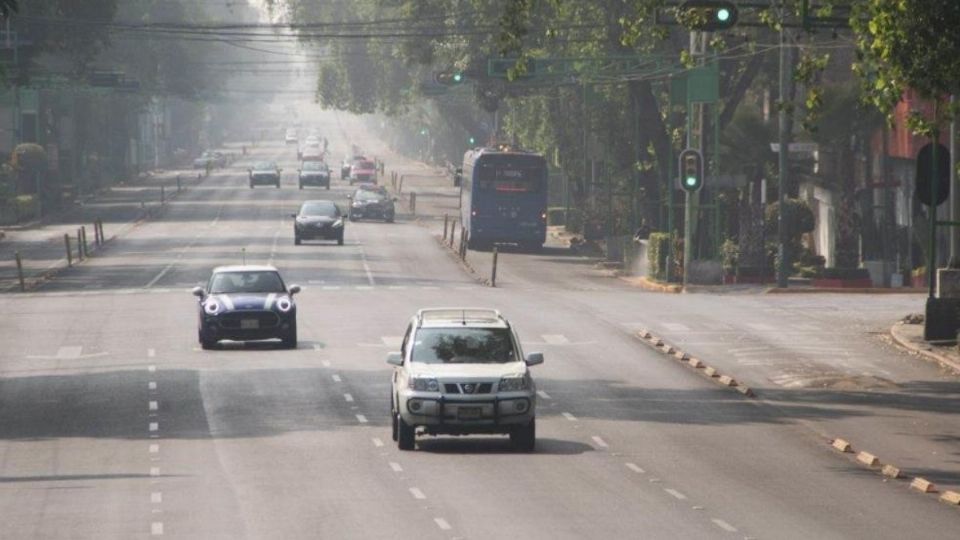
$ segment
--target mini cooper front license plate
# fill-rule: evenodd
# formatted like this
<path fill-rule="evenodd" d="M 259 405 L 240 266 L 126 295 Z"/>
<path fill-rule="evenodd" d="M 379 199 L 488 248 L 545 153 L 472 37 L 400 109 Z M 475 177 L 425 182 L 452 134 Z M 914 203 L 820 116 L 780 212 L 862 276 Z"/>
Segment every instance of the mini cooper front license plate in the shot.
<path fill-rule="evenodd" d="M 479 419 L 481 416 L 481 407 L 458 407 L 457 411 L 458 419 L 466 420 L 473 419 Z"/>
<path fill-rule="evenodd" d="M 241 329 L 259 329 L 259 321 L 256 319 L 241 319 Z"/>

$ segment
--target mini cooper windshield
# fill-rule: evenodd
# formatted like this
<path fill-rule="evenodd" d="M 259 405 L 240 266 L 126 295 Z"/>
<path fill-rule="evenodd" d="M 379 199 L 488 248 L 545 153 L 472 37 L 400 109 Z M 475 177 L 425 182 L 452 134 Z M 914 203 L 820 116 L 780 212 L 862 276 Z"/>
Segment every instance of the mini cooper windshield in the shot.
<path fill-rule="evenodd" d="M 299 214 L 302 216 L 311 217 L 337 217 L 339 214 L 337 207 L 333 202 L 326 201 L 306 203 L 301 207 Z"/>
<path fill-rule="evenodd" d="M 264 271 L 250 271 L 248 272 L 223 272 L 214 274 L 211 279 L 210 294 L 249 293 L 282 293 L 286 292 L 283 281 L 276 272 Z"/>
<path fill-rule="evenodd" d="M 417 332 L 412 353 L 412 361 L 431 364 L 476 363 L 506 363 L 518 361 L 509 329 L 500 328 L 423 328 Z"/>

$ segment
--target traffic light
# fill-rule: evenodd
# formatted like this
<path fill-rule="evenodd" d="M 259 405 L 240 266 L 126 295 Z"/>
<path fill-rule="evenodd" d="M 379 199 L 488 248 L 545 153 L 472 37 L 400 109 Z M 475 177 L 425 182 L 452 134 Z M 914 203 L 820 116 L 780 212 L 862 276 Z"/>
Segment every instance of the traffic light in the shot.
<path fill-rule="evenodd" d="M 679 158 L 680 183 L 683 190 L 693 193 L 699 190 L 703 187 L 703 176 L 704 172 L 703 159 L 701 154 L 698 150 L 689 148 L 682 151 Z"/>
<path fill-rule="evenodd" d="M 477 142 L 476 141 L 475 137 L 471 136 L 468 139 L 468 144 L 472 146 L 473 145 Z"/>
<path fill-rule="evenodd" d="M 677 8 L 677 19 L 683 25 L 693 30 L 706 31 L 718 31 L 727 30 L 735 26 L 738 20 L 738 8 L 731 0 L 687 0 Z"/>
<path fill-rule="evenodd" d="M 466 77 L 462 71 L 442 71 L 434 74 L 434 79 L 437 84 L 451 86 L 461 84 L 465 81 Z"/>

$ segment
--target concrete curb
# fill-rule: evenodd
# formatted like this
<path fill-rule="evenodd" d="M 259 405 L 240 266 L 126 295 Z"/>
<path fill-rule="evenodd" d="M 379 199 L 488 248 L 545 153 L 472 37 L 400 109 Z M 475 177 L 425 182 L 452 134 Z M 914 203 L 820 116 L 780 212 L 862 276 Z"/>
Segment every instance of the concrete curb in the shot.
<path fill-rule="evenodd" d="M 929 350 L 910 342 L 907 338 L 903 336 L 899 329 L 904 325 L 899 322 L 891 326 L 889 333 L 892 339 L 895 344 L 911 353 L 939 363 L 943 367 L 952 370 L 960 375 L 960 361 L 955 360 L 933 351 Z"/>
<path fill-rule="evenodd" d="M 481 277 L 479 273 L 473 268 L 467 260 L 460 258 L 458 252 L 443 241 L 442 236 L 434 236 L 439 246 L 447 253 L 478 283 L 489 287 L 490 283 L 489 279 Z"/>
<path fill-rule="evenodd" d="M 871 288 L 844 288 L 822 287 L 790 287 L 782 289 L 777 287 L 773 287 L 766 290 L 764 294 L 809 294 L 813 293 L 818 294 L 822 293 L 851 294 L 922 294 L 927 292 L 927 289 L 915 288 L 887 288 L 883 287 Z"/>
<path fill-rule="evenodd" d="M 618 276 L 619 279 L 635 287 L 654 292 L 673 293 L 682 293 L 684 288 L 680 285 L 674 284 L 667 284 L 661 283 L 651 280 L 644 276 L 636 277 L 622 276 Z"/>

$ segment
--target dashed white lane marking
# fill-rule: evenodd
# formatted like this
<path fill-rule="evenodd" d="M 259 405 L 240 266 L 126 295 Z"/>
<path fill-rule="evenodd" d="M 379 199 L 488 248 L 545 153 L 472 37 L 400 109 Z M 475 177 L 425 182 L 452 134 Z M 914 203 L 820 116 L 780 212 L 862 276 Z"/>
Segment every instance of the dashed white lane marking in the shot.
<path fill-rule="evenodd" d="M 684 494 L 674 489 L 668 488 L 664 488 L 664 491 L 679 500 L 686 500 L 687 498 Z"/>
<path fill-rule="evenodd" d="M 372 286 L 357 286 L 356 285 L 355 290 L 360 290 L 367 291 L 372 290 L 375 288 Z"/>
<path fill-rule="evenodd" d="M 156 390 L 157 388 L 157 384 L 155 381 L 152 381 L 148 382 L 148 389 L 151 390 Z"/>
<path fill-rule="evenodd" d="M 77 359 L 81 357 L 82 353 L 82 346 L 62 346 L 64 347 L 59 347 L 56 356 L 57 359 Z"/>
<path fill-rule="evenodd" d="M 409 490 L 412 496 L 416 499 L 421 500 L 426 499 L 425 495 L 420 489 L 415 487 L 410 487 Z"/>
<path fill-rule="evenodd" d="M 323 360 L 321 363 L 323 366 L 328 368 L 331 367 L 331 363 L 327 360 Z"/>
<path fill-rule="evenodd" d="M 538 389 L 537 394 L 543 399 L 551 399 L 551 398 L 545 391 L 539 390 Z"/>
<path fill-rule="evenodd" d="M 772 325 L 765 323 L 746 323 L 747 326 L 758 332 L 772 332 L 776 330 Z"/>
<path fill-rule="evenodd" d="M 568 412 L 563 412 L 562 415 L 565 418 L 570 421 L 576 421 L 577 419 L 574 415 Z"/>
<path fill-rule="evenodd" d="M 313 347 L 314 350 L 317 351 L 321 351 L 322 349 L 322 347 L 318 344 L 314 344 Z"/>
<path fill-rule="evenodd" d="M 151 503 L 156 504 L 161 504 L 162 502 L 162 493 L 160 492 L 155 492 L 151 493 Z"/>
<path fill-rule="evenodd" d="M 402 472 L 403 470 L 402 466 L 398 463 L 394 462 L 390 462 L 389 465 L 391 469 L 395 472 Z"/>
<path fill-rule="evenodd" d="M 553 345 L 561 345 L 568 344 L 569 340 L 563 335 L 542 335 L 543 340 L 547 343 Z"/>
<path fill-rule="evenodd" d="M 372 272 L 367 260 L 366 254 L 363 248 L 361 246 L 360 250 L 361 260 L 368 282 L 370 286 L 375 286 L 375 281 Z"/>
<path fill-rule="evenodd" d="M 357 414 L 355 415 L 359 423 L 368 423 L 368 419 L 362 414 Z"/>
<path fill-rule="evenodd" d="M 385 445 L 384 444 L 381 439 L 377 438 L 372 438 L 372 441 L 375 447 L 382 447 Z"/>
<path fill-rule="evenodd" d="M 677 332 L 689 332 L 690 328 L 687 325 L 679 323 L 660 323 L 663 327 L 670 331 Z"/>
<path fill-rule="evenodd" d="M 604 448 L 608 448 L 608 445 L 601 437 L 597 436 L 592 436 L 591 438 L 598 447 Z"/>
<path fill-rule="evenodd" d="M 645 471 L 640 467 L 633 463 L 626 463 L 625 466 L 632 471 L 637 473 L 642 475 Z"/>
<path fill-rule="evenodd" d="M 152 365 L 148 366 L 148 372 L 156 372 L 156 367 L 155 365 Z"/>
<path fill-rule="evenodd" d="M 722 529 L 728 532 L 737 532 L 737 529 L 728 523 L 721 519 L 715 518 L 710 520 Z"/>
<path fill-rule="evenodd" d="M 151 422 L 148 427 L 149 431 L 154 432 L 158 431 L 159 427 L 159 423 L 157 422 Z"/>
<path fill-rule="evenodd" d="M 383 344 L 389 347 L 394 347 L 399 348 L 403 340 L 403 336 L 382 336 L 381 340 Z"/>
<path fill-rule="evenodd" d="M 159 444 L 150 444 L 149 447 L 149 453 L 150 453 L 154 454 L 159 453 L 159 448 L 160 450 Z"/>
<path fill-rule="evenodd" d="M 333 374 L 332 376 L 332 380 L 339 383 L 342 382 L 342 378 L 337 374 Z"/>
<path fill-rule="evenodd" d="M 275 232 L 268 260 L 268 265 L 272 266 L 275 256 L 280 232 L 279 230 Z"/>
<path fill-rule="evenodd" d="M 452 528 L 450 524 L 445 520 L 445 519 L 437 517 L 439 518 L 434 518 L 434 520 L 438 527 L 442 530 L 451 530 Z"/>
<path fill-rule="evenodd" d="M 354 402 L 354 399 L 352 395 L 348 393 L 345 393 L 344 396 L 345 401 L 348 402 Z"/>
<path fill-rule="evenodd" d="M 143 288 L 149 289 L 167 274 L 173 267 L 176 263 L 176 261 L 170 263 L 165 267 L 149 282 Z"/>
<path fill-rule="evenodd" d="M 152 358 L 156 356 L 156 352 L 155 349 L 151 348 L 147 350 L 147 354 L 148 358 Z"/>
<path fill-rule="evenodd" d="M 160 476 L 160 468 L 158 467 L 154 467 L 150 468 L 150 476 L 152 477 L 156 477 Z"/>
<path fill-rule="evenodd" d="M 390 290 L 406 290 L 407 288 L 407 286 L 388 286 L 387 288 Z"/>
<path fill-rule="evenodd" d="M 158 402 L 156 401 L 150 401 L 148 405 L 148 409 L 151 411 L 157 411 L 158 409 Z"/>
<path fill-rule="evenodd" d="M 162 536 L 164 533 L 164 529 L 163 522 L 153 522 L 151 525 L 151 535 L 156 536 Z"/>
<path fill-rule="evenodd" d="M 322 286 L 321 289 L 324 290 L 329 291 L 340 290 L 343 288 L 340 286 Z"/>

